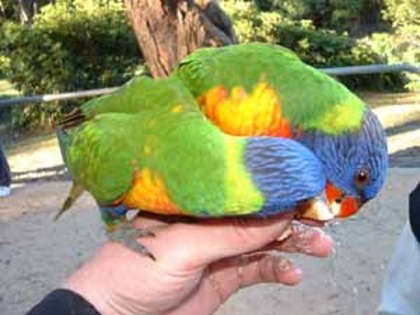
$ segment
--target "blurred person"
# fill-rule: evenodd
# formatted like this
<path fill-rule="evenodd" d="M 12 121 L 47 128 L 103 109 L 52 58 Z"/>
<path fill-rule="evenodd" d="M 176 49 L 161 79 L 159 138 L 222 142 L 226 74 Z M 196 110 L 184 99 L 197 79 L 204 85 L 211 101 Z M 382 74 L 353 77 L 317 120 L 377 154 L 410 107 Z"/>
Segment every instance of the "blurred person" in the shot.
<path fill-rule="evenodd" d="M 378 315 L 420 315 L 420 218 L 420 182 L 415 189 L 410 193 L 409 202 L 409 220 L 405 225 L 399 238 L 394 252 L 384 278 Z"/>
<path fill-rule="evenodd" d="M 11 174 L 10 169 L 5 153 L 4 149 L 1 142 L 0 143 L 0 197 L 5 197 L 10 195 L 11 191 Z"/>

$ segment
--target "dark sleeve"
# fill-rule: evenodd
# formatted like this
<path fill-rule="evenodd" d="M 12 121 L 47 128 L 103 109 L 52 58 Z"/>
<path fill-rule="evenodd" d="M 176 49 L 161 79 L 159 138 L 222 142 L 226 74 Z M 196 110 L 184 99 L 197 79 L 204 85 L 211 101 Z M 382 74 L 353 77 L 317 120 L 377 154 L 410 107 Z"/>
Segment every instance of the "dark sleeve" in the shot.
<path fill-rule="evenodd" d="M 409 198 L 409 220 L 411 228 L 418 242 L 420 243 L 420 181 L 419 183 L 415 189 L 410 193 Z"/>
<path fill-rule="evenodd" d="M 48 294 L 41 302 L 33 307 L 26 315 L 100 315 L 100 313 L 89 303 L 83 298 L 79 295 L 69 290 L 61 289 L 57 289 Z"/>

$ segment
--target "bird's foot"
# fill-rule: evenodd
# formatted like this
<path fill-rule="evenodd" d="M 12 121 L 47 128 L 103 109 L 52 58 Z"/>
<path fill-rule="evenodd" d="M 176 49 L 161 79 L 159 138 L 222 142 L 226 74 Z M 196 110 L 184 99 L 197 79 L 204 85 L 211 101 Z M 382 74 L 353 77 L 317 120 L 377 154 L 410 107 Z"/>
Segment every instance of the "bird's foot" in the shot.
<path fill-rule="evenodd" d="M 121 244 L 139 254 L 143 256 L 147 256 L 153 260 L 156 260 L 154 256 L 145 246 L 140 243 L 137 239 L 143 237 L 155 237 L 154 233 L 146 229 L 137 228 L 128 223 L 124 223 L 119 225 L 114 231 L 108 232 L 108 237 L 110 241 L 116 242 Z"/>

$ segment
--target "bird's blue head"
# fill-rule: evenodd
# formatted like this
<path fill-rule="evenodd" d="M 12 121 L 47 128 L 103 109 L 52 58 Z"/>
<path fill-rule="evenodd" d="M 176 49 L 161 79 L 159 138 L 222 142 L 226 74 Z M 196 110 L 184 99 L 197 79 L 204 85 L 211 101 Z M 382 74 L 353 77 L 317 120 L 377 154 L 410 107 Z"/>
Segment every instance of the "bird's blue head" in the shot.
<path fill-rule="evenodd" d="M 317 131 L 312 131 L 303 133 L 298 140 L 303 144 L 311 149 L 320 160 L 324 166 L 327 179 L 326 194 L 329 204 L 336 216 L 341 217 L 345 217 L 357 212 L 363 204 L 377 195 L 384 183 L 387 174 L 388 164 L 388 158 L 386 136 L 384 131 L 378 119 L 370 109 L 367 107 L 364 113 L 362 124 L 359 130 L 339 135 L 332 135 Z"/>

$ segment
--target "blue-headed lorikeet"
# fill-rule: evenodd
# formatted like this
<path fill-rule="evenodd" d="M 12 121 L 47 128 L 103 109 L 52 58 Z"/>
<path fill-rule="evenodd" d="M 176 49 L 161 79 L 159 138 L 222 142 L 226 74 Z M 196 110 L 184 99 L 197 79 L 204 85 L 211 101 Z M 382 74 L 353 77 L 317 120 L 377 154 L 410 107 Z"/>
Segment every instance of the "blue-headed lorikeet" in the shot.
<path fill-rule="evenodd" d="M 278 46 L 263 44 L 248 44 L 198 50 L 183 60 L 176 71 L 167 79 L 136 78 L 115 93 L 89 101 L 78 111 L 65 120 L 64 126 L 82 123 L 69 133 L 59 132 L 65 160 L 73 176 L 74 186 L 61 211 L 67 210 L 84 189 L 89 191 L 99 204 L 103 218 L 109 227 L 119 223 L 128 209 L 135 208 L 158 214 L 200 217 L 219 217 L 249 215 L 266 216 L 277 214 L 304 205 L 310 209 L 305 212 L 308 218 L 328 220 L 336 216 L 347 216 L 357 211 L 358 207 L 375 196 L 383 185 L 388 165 L 385 135 L 378 120 L 363 102 L 338 82 L 301 62 L 291 51 Z M 322 207 L 321 214 L 313 215 L 313 200 L 325 190 L 330 208 Z"/>
<path fill-rule="evenodd" d="M 386 178 L 388 163 L 386 136 L 380 123 L 372 111 L 356 96 L 336 80 L 305 64 L 291 51 L 283 47 L 267 44 L 256 43 L 252 44 L 200 49 L 183 60 L 173 75 L 180 78 L 196 98 L 203 113 L 226 133 L 234 135 L 248 135 L 277 137 L 293 139 L 309 148 L 322 163 L 327 180 L 326 195 L 335 215 L 341 217 L 352 215 L 367 201 L 371 199 L 379 192 Z M 302 180 L 307 181 L 302 174 Z"/>

